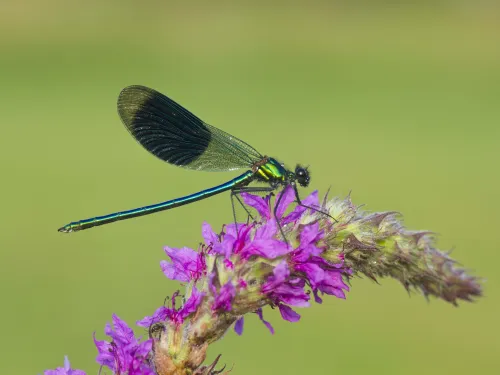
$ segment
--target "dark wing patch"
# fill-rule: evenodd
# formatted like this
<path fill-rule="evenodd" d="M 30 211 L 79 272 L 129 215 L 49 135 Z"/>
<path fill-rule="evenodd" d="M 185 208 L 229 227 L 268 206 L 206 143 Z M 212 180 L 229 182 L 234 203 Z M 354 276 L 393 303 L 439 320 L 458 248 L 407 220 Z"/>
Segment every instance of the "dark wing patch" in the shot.
<path fill-rule="evenodd" d="M 159 158 L 171 164 L 191 169 L 213 171 L 225 171 L 246 168 L 250 168 L 253 163 L 261 159 L 262 155 L 246 143 L 233 136 L 205 123 L 193 114 L 172 100 L 155 90 L 142 86 L 129 86 L 120 93 L 118 100 L 118 112 L 124 124 L 133 137 L 146 149 Z"/>

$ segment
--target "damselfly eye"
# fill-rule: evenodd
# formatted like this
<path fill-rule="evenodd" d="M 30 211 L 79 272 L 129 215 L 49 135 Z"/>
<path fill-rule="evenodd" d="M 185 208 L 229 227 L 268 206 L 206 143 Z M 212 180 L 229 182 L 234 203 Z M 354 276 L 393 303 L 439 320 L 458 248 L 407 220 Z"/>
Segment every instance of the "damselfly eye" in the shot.
<path fill-rule="evenodd" d="M 307 169 L 300 166 L 297 166 L 295 170 L 295 174 L 297 181 L 301 186 L 306 187 L 307 187 L 310 181 L 310 175 Z"/>

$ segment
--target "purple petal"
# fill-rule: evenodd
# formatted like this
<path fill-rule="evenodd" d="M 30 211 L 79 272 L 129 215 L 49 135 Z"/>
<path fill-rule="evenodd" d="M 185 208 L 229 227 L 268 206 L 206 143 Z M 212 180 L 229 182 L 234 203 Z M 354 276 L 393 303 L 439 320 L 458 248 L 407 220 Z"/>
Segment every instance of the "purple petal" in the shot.
<path fill-rule="evenodd" d="M 224 259 L 223 263 L 225 267 L 229 270 L 233 270 L 234 269 L 234 265 L 232 261 L 226 258 L 227 259 Z"/>
<path fill-rule="evenodd" d="M 276 208 L 276 216 L 279 220 L 281 218 L 288 207 L 294 200 L 295 202 L 295 193 L 291 185 L 289 185 L 285 187 L 285 188 L 281 193 L 277 194 L 275 202 L 275 204 L 277 204 L 279 200 L 279 206 L 277 207 Z M 279 199 L 280 197 L 281 195 L 282 197 L 280 201 Z"/>
<path fill-rule="evenodd" d="M 202 225 L 202 237 L 204 238 L 205 242 L 207 245 L 214 244 L 219 242 L 219 239 L 216 233 L 213 231 L 211 225 L 206 222 L 205 221 Z"/>
<path fill-rule="evenodd" d="M 303 246 L 311 244 L 317 242 L 322 237 L 323 233 L 323 232 L 319 230 L 319 223 L 317 222 L 312 224 L 305 226 L 302 230 L 300 234 L 300 240 L 301 246 Z"/>
<path fill-rule="evenodd" d="M 238 237 L 245 240 L 248 239 L 248 234 L 249 230 L 253 228 L 253 225 L 248 225 L 244 223 L 233 223 L 235 222 L 225 225 L 225 231 L 226 235 L 230 235 L 236 238 Z"/>
<path fill-rule="evenodd" d="M 200 277 L 200 276 L 204 270 L 204 262 L 200 262 L 200 253 L 197 252 L 189 248 L 185 247 L 179 249 L 167 247 L 163 248 L 167 256 L 171 257 L 172 263 L 165 261 L 160 262 L 161 267 L 166 277 L 173 280 L 177 280 L 183 282 L 188 282 L 194 279 L 195 280 Z"/>
<path fill-rule="evenodd" d="M 323 283 L 324 284 L 341 289 L 348 290 L 350 290 L 348 286 L 344 281 L 342 274 L 342 270 L 325 270 L 325 277 Z"/>
<path fill-rule="evenodd" d="M 214 247 L 214 251 L 218 254 L 224 255 L 226 258 L 230 258 L 233 253 L 236 254 L 240 252 L 244 248 L 246 244 L 250 242 L 250 236 L 253 225 L 238 224 L 238 233 L 236 230 L 236 224 L 232 223 L 225 226 L 226 233 L 223 237 L 222 242 L 220 248 L 216 249 Z"/>
<path fill-rule="evenodd" d="M 283 304 L 278 305 L 280 312 L 283 319 L 292 322 L 296 322 L 300 320 L 300 315 L 291 308 L 290 307 Z"/>
<path fill-rule="evenodd" d="M 255 232 L 254 239 L 255 240 L 261 239 L 263 240 L 272 239 L 276 234 L 278 230 L 278 227 L 275 219 L 273 218 L 267 221 L 264 225 L 259 226 Z"/>
<path fill-rule="evenodd" d="M 292 258 L 294 263 L 304 263 L 308 261 L 310 261 L 309 260 L 313 254 L 314 248 L 314 246 L 300 246 L 298 249 L 294 250 L 292 254 Z"/>
<path fill-rule="evenodd" d="M 240 336 L 242 335 L 244 326 L 244 317 L 240 317 L 236 322 L 234 328 L 235 332 Z"/>
<path fill-rule="evenodd" d="M 217 293 L 217 289 L 213 282 L 216 277 L 216 274 L 212 272 L 208 276 L 208 287 L 211 293 L 215 296 Z"/>
<path fill-rule="evenodd" d="M 289 245 L 282 241 L 274 239 L 269 239 L 267 240 L 255 240 L 250 243 L 241 253 L 242 258 L 247 259 L 252 256 L 257 256 L 269 259 L 274 259 L 281 256 L 285 255 L 292 251 L 291 247 Z"/>
<path fill-rule="evenodd" d="M 116 374 L 143 375 L 154 375 L 153 369 L 149 365 L 149 353 L 152 346 L 152 341 L 148 340 L 141 343 L 133 335 L 133 333 L 126 323 L 117 316 L 113 314 L 113 323 L 115 330 L 114 332 L 108 323 L 104 331 L 112 338 L 111 343 L 94 339 L 98 351 L 97 362 L 108 367 Z M 129 335 L 132 332 L 132 336 Z"/>
<path fill-rule="evenodd" d="M 312 252 L 310 253 L 317 256 L 312 256 L 309 260 L 310 263 L 313 263 L 318 265 L 322 267 L 323 269 L 328 270 L 338 270 L 342 272 L 347 274 L 351 274 L 351 270 L 344 268 L 343 267 L 343 263 L 332 263 L 316 255 L 321 254 L 322 250 L 319 250 L 319 253 L 315 253 L 315 252 L 317 248 L 313 245 L 309 245 L 307 250 Z M 312 251 L 309 249 L 313 249 Z"/>
<path fill-rule="evenodd" d="M 318 291 L 317 290 L 313 290 L 314 298 L 316 303 L 321 304 L 322 304 L 323 300 L 322 299 L 318 294 Z"/>
<path fill-rule="evenodd" d="M 258 315 L 260 319 L 268 329 L 272 335 L 273 334 L 275 333 L 274 329 L 270 323 L 263 318 L 263 312 L 261 307 L 254 312 Z"/>
<path fill-rule="evenodd" d="M 212 309 L 215 311 L 221 309 L 229 312 L 232 308 L 231 303 L 233 299 L 236 294 L 236 290 L 230 279 L 226 284 L 221 287 L 219 292 L 215 299 Z"/>
<path fill-rule="evenodd" d="M 171 313 L 171 309 L 164 307 L 166 306 L 161 306 L 156 310 L 152 316 L 147 316 L 140 320 L 136 322 L 137 325 L 141 327 L 145 327 L 149 328 L 152 324 L 159 322 L 165 321 L 170 314 Z"/>
<path fill-rule="evenodd" d="M 223 239 L 221 243 L 216 243 L 212 248 L 212 252 L 216 254 L 217 255 L 222 255 L 226 258 L 229 258 L 232 254 L 233 250 L 235 246 L 234 244 L 236 241 L 236 237 L 233 236 L 229 234 L 226 234 Z"/>
<path fill-rule="evenodd" d="M 261 196 L 245 193 L 240 193 L 243 199 L 245 204 L 254 208 L 263 218 L 270 219 L 271 215 L 270 204 L 269 206 L 270 201 L 268 197 L 264 198 L 260 197 Z"/>
<path fill-rule="evenodd" d="M 188 300 L 186 302 L 179 311 L 179 315 L 181 318 L 183 320 L 191 314 L 195 312 L 202 301 L 205 294 L 199 291 L 198 291 L 196 287 L 193 287 L 192 293 Z"/>
<path fill-rule="evenodd" d="M 112 348 L 110 343 L 106 341 L 102 340 L 103 341 L 97 340 L 96 341 L 95 334 L 94 332 L 94 342 L 96 347 L 98 351 L 98 355 L 96 359 L 97 362 L 102 365 L 111 368 L 113 368 L 114 364 L 114 357 L 111 353 Z"/>
<path fill-rule="evenodd" d="M 130 343 L 135 341 L 134 331 L 128 326 L 126 322 L 121 319 L 115 314 L 113 314 L 112 319 L 115 330 L 115 332 L 109 332 L 109 325 L 106 327 L 105 332 L 108 336 L 112 337 L 114 341 L 117 341 L 121 343 Z M 107 328 L 107 333 L 106 331 Z"/>
<path fill-rule="evenodd" d="M 236 240 L 234 243 L 233 248 L 231 252 L 236 254 L 240 252 L 245 246 L 246 244 L 250 242 L 250 234 L 252 227 L 251 225 L 241 225 L 243 226 L 238 225 L 238 232 L 236 235 Z M 225 257 L 229 257 L 227 253 Z"/>
<path fill-rule="evenodd" d="M 179 325 L 183 323 L 188 316 L 196 311 L 204 296 L 204 293 L 199 292 L 196 287 L 194 287 L 191 295 L 181 308 L 178 310 L 175 309 L 175 300 L 177 296 L 176 292 L 172 297 L 172 308 L 168 308 L 163 306 L 159 307 L 152 316 L 147 316 L 141 320 L 135 323 L 139 326 L 149 328 L 152 324 L 168 320 L 170 322 Z"/>
<path fill-rule="evenodd" d="M 346 298 L 344 293 L 343 290 L 325 285 L 321 285 L 317 288 L 323 293 L 336 296 L 337 298 L 344 299 Z"/>
<path fill-rule="evenodd" d="M 284 303 L 290 305 L 304 307 L 308 307 L 310 297 L 304 289 L 306 284 L 305 280 L 297 277 L 289 278 L 290 271 L 289 271 L 288 266 L 285 261 L 277 266 L 274 270 L 274 274 L 268 278 L 268 280 L 262 287 L 261 291 L 269 297 L 275 304 Z"/>
<path fill-rule="evenodd" d="M 342 299 L 345 299 L 345 294 L 343 290 L 349 290 L 349 287 L 345 283 L 342 276 L 342 270 L 325 270 L 325 277 L 317 287 L 318 290 L 324 293 L 335 296 Z"/>
<path fill-rule="evenodd" d="M 284 260 L 276 266 L 273 270 L 273 274 L 274 276 L 276 281 L 282 282 L 286 280 L 289 276 L 290 274 L 290 270 L 286 261 Z"/>
<path fill-rule="evenodd" d="M 142 342 L 137 346 L 135 353 L 136 356 L 140 356 L 145 358 L 148 356 L 152 349 L 153 345 L 153 341 L 151 340 L 147 340 Z"/>
<path fill-rule="evenodd" d="M 191 263 L 196 262 L 198 256 L 198 252 L 192 249 L 187 247 L 179 248 L 175 248 L 165 247 L 164 250 L 167 256 L 171 258 L 173 262 L 176 262 L 182 264 L 187 264 Z"/>
<path fill-rule="evenodd" d="M 181 268 L 176 267 L 176 264 L 168 262 L 168 261 L 163 260 L 161 261 L 160 262 L 160 266 L 162 270 L 162 271 L 166 277 L 172 280 L 176 280 L 182 282 L 189 282 L 190 278 L 188 274 Z"/>
<path fill-rule="evenodd" d="M 246 289 L 248 286 L 247 282 L 243 279 L 239 279 L 238 282 L 238 286 L 243 289 Z"/>
<path fill-rule="evenodd" d="M 271 292 L 288 278 L 290 274 L 290 270 L 286 261 L 283 261 L 277 265 L 273 270 L 273 275 L 269 276 L 267 281 L 262 285 L 261 291 L 266 294 Z"/>
<path fill-rule="evenodd" d="M 307 208 L 303 206 L 297 205 L 294 210 L 287 215 L 283 220 L 283 223 L 288 223 L 297 221 L 307 209 Z M 318 207 L 319 209 L 318 191 L 314 191 L 307 197 L 303 200 L 302 199 L 302 204 L 307 206 L 314 207 Z"/>
<path fill-rule="evenodd" d="M 279 286 L 273 290 L 271 297 L 276 302 L 282 302 L 288 305 L 291 305 L 299 307 L 309 307 L 309 301 L 310 297 L 304 290 L 304 286 L 294 286 L 289 283 L 284 283 Z"/>
<path fill-rule="evenodd" d="M 312 288 L 315 288 L 317 284 L 321 282 L 325 277 L 325 271 L 319 266 L 315 264 L 309 263 L 303 263 L 305 264 L 300 264 L 295 267 L 296 271 L 304 272 L 310 282 Z"/>
<path fill-rule="evenodd" d="M 70 364 L 69 360 L 67 356 L 65 356 L 64 361 L 64 369 L 65 371 L 69 371 L 71 368 L 70 369 Z"/>
<path fill-rule="evenodd" d="M 46 370 L 44 371 L 44 375 L 86 375 L 84 371 L 80 370 L 72 369 L 71 368 L 69 360 L 67 356 L 65 356 L 64 363 L 64 367 L 59 367 L 54 370 Z"/>

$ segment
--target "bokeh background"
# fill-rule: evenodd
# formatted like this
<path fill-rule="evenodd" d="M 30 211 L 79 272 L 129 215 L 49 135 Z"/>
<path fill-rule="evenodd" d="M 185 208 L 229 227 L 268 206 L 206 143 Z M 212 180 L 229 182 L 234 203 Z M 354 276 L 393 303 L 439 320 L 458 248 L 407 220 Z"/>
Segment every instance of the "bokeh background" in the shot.
<path fill-rule="evenodd" d="M 323 305 L 301 310 L 302 321 L 296 325 L 281 321 L 276 311 L 265 311 L 278 333 L 272 337 L 256 318 L 247 319 L 244 336 L 238 338 L 232 331 L 210 349 L 210 359 L 219 353 L 235 374 L 497 374 L 500 363 L 499 197 L 500 85 L 500 11 L 491 1 L 361 2 L 228 2 L 108 1 L 1 1 L 0 6 L 1 191 L 0 282 L 2 332 L 0 374 L 35 374 L 60 365 L 66 353 L 75 367 L 97 374 L 92 333 L 103 339 L 103 326 L 115 312 L 130 323 L 150 313 L 179 286 L 163 277 L 159 267 L 163 245 L 196 247 L 204 219 L 217 227 L 232 220 L 229 198 L 224 195 L 171 211 L 65 236 L 55 230 L 67 222 L 157 202 L 196 191 L 232 178 L 235 174 L 193 172 L 169 166 L 143 151 L 124 129 L 115 111 L 118 92 L 129 84 L 143 84 L 164 92 L 210 123 L 224 129 L 293 167 L 297 161 L 312 166 L 312 188 L 344 197 L 351 190 L 353 201 L 371 210 L 396 210 L 404 214 L 408 228 L 436 230 L 442 250 L 454 249 L 453 256 L 473 272 L 487 279 L 484 299 L 455 308 L 443 302 L 408 294 L 395 280 L 381 280 L 381 286 L 365 279 L 355 279 L 346 301 L 328 298 Z"/>

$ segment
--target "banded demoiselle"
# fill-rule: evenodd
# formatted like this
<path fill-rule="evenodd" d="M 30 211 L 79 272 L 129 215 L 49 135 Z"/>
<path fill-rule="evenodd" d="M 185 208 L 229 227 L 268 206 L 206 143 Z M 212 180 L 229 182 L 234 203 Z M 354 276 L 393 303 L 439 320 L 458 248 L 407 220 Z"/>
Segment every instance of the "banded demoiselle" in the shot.
<path fill-rule="evenodd" d="M 230 190 L 232 199 L 234 195 L 242 203 L 238 196 L 242 192 L 271 192 L 281 187 L 293 186 L 297 203 L 302 205 L 297 188 L 297 183 L 305 188 L 311 179 L 307 168 L 297 165 L 294 171 L 289 170 L 274 158 L 262 155 L 247 143 L 205 122 L 166 96 L 150 88 L 142 86 L 128 86 L 120 92 L 117 105 L 119 116 L 130 134 L 147 150 L 162 160 L 174 165 L 194 170 L 213 171 L 229 171 L 247 168 L 247 171 L 235 178 L 220 185 L 186 196 L 147 206 L 69 223 L 58 229 L 58 231 L 68 233 L 165 210 L 191 203 Z M 267 183 L 267 187 L 250 187 L 249 184 L 253 181 Z M 279 205 L 279 198 L 274 213 Z"/>

